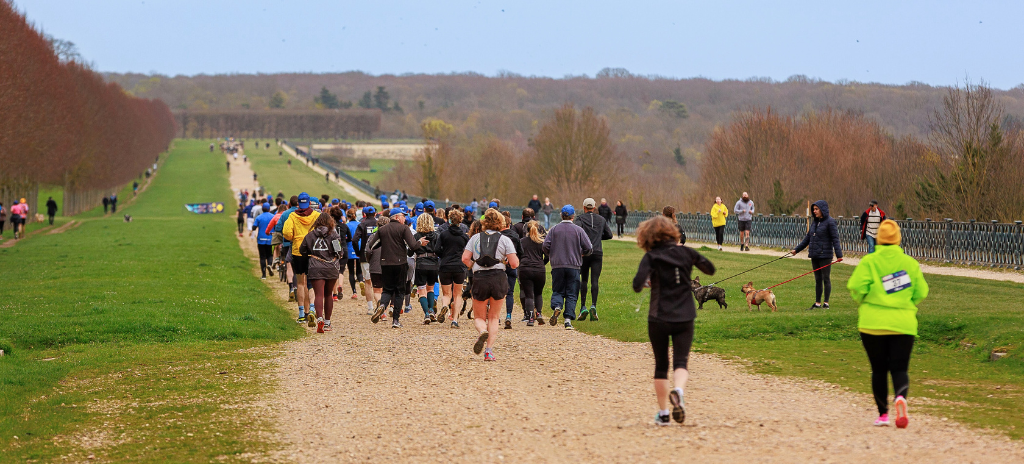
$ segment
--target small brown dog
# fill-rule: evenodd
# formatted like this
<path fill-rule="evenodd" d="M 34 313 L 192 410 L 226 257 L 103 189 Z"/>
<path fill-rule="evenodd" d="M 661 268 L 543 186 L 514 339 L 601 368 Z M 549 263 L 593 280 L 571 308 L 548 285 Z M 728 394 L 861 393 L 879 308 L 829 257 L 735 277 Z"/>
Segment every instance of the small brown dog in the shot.
<path fill-rule="evenodd" d="M 752 282 L 749 282 L 742 286 L 742 291 L 746 296 L 746 300 L 748 303 L 748 311 L 752 310 L 750 306 L 757 306 L 759 311 L 761 304 L 765 303 L 770 307 L 773 312 L 777 312 L 776 298 L 775 294 L 769 290 L 756 290 Z"/>

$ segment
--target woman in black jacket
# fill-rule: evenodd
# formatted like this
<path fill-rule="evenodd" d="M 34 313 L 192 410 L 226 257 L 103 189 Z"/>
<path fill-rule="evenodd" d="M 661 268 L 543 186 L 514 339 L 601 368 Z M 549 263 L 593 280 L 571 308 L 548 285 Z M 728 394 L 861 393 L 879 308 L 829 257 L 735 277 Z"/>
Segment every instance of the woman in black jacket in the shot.
<path fill-rule="evenodd" d="M 462 255 L 469 238 L 462 228 L 463 214 L 459 209 L 452 209 L 448 214 L 449 226 L 442 231 L 434 244 L 434 253 L 438 256 L 439 266 L 438 278 L 442 289 L 441 302 L 437 317 L 438 323 L 444 323 L 453 303 L 455 295 L 461 295 L 466 275 L 466 268 L 462 262 Z M 452 328 L 458 328 L 458 314 L 452 311 Z"/>
<path fill-rule="evenodd" d="M 708 275 L 714 275 L 716 269 L 712 263 L 693 249 L 679 244 L 679 233 L 674 223 L 666 217 L 655 217 L 640 224 L 637 231 L 637 245 L 646 251 L 640 263 L 638 271 L 633 280 L 633 290 L 638 293 L 646 286 L 650 286 L 651 294 L 648 318 L 648 332 L 655 358 L 654 384 L 660 411 L 654 420 L 657 425 L 668 425 L 670 420 L 669 400 L 672 405 L 671 418 L 682 424 L 685 419 L 683 392 L 688 376 L 688 358 L 693 339 L 696 313 L 691 284 L 691 273 L 694 266 Z M 668 377 L 670 338 L 673 349 L 673 375 L 675 387 L 670 393 Z"/>
<path fill-rule="evenodd" d="M 624 227 L 628 213 L 626 208 L 621 200 L 618 200 L 615 210 L 616 221 L 617 227 L 617 234 L 620 239 L 624 232 Z"/>
<path fill-rule="evenodd" d="M 420 305 L 424 312 L 424 324 L 428 325 L 431 321 L 436 321 L 436 296 L 434 292 L 434 284 L 438 282 L 439 260 L 435 250 L 435 245 L 439 236 L 435 229 L 433 217 L 429 214 L 422 214 L 417 218 L 415 239 L 425 238 L 428 244 L 415 253 L 415 270 L 414 283 L 417 288 Z"/>
<path fill-rule="evenodd" d="M 808 247 L 808 255 L 811 259 L 812 267 L 815 271 L 816 293 L 815 303 L 809 309 L 823 308 L 828 309 L 831 290 L 830 271 L 831 267 L 825 267 L 832 262 L 833 250 L 840 263 L 843 257 L 838 229 L 836 221 L 829 216 L 829 210 L 827 202 L 823 200 L 817 200 L 812 207 L 814 218 L 810 225 L 807 233 L 801 243 L 790 252 L 794 256 L 804 249 Z"/>
<path fill-rule="evenodd" d="M 546 282 L 546 266 L 549 257 L 543 252 L 542 246 L 545 235 L 544 228 L 536 220 L 532 220 L 525 225 L 526 234 L 521 241 L 522 251 L 522 256 L 518 270 L 518 276 L 523 297 L 523 307 L 528 316 L 527 326 L 534 326 L 536 322 L 542 325 L 546 324 L 542 315 L 543 299 L 543 292 Z"/>

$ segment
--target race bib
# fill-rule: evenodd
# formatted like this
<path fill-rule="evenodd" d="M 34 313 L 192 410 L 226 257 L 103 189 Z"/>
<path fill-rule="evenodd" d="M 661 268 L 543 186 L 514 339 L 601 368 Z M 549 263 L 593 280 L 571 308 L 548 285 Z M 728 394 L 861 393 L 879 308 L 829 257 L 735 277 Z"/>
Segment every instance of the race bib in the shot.
<path fill-rule="evenodd" d="M 910 287 L 912 286 L 911 279 L 905 270 L 902 270 L 895 273 L 888 275 L 882 277 L 882 283 L 887 294 L 892 294 Z"/>

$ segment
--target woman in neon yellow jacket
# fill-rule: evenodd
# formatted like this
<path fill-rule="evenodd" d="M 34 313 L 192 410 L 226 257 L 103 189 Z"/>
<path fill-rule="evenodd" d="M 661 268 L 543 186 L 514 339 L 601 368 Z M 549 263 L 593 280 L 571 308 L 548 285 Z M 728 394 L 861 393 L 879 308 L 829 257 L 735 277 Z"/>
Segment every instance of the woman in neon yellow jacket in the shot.
<path fill-rule="evenodd" d="M 858 329 L 872 369 L 872 389 L 880 416 L 875 421 L 875 426 L 889 426 L 887 376 L 891 375 L 896 397 L 894 404 L 896 414 L 895 425 L 903 429 L 908 426 L 907 405 L 906 399 L 909 387 L 908 369 L 911 352 L 918 329 L 917 304 L 928 296 L 929 288 L 917 261 L 904 253 L 900 245 L 901 235 L 899 225 L 891 220 L 885 220 L 879 226 L 875 253 L 864 256 L 854 271 L 847 285 L 852 297 L 859 305 Z"/>
<path fill-rule="evenodd" d="M 715 231 L 719 251 L 721 252 L 724 235 L 724 229 L 729 210 L 722 202 L 721 197 L 716 197 L 715 202 L 711 209 L 710 213 L 712 220 L 712 225 Z"/>

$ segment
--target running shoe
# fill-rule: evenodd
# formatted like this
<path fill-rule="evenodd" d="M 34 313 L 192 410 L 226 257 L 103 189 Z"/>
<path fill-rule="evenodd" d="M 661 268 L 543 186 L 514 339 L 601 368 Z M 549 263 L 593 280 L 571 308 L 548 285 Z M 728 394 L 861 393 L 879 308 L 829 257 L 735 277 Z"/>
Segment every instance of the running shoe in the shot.
<path fill-rule="evenodd" d="M 333 326 L 329 323 L 325 323 L 324 327 L 323 328 L 324 332 L 329 332 L 333 330 L 332 327 Z"/>
<path fill-rule="evenodd" d="M 431 322 L 431 318 L 429 317 L 425 317 L 423 321 L 423 325 L 429 325 Z"/>
<path fill-rule="evenodd" d="M 504 322 L 504 329 L 512 329 L 512 323 L 511 319 L 506 318 Z"/>
<path fill-rule="evenodd" d="M 536 321 L 538 325 L 545 325 L 545 321 L 543 316 L 541 312 L 539 310 L 536 315 Z"/>
<path fill-rule="evenodd" d="M 678 392 L 678 390 L 673 389 L 670 393 L 669 398 L 673 408 L 672 407 L 671 417 L 677 422 L 681 424 L 685 421 L 685 410 L 683 397 Z"/>
<path fill-rule="evenodd" d="M 828 309 L 830 308 L 829 303 L 825 302 L 827 303 L 823 303 L 822 308 L 824 309 Z"/>
<path fill-rule="evenodd" d="M 881 414 L 874 422 L 874 426 L 889 426 L 890 422 L 888 414 Z"/>
<path fill-rule="evenodd" d="M 529 320 L 528 320 L 526 324 L 528 327 L 532 327 L 535 326 L 535 320 L 531 319 Z"/>
<path fill-rule="evenodd" d="M 365 294 L 365 282 L 359 282 L 360 294 Z"/>
<path fill-rule="evenodd" d="M 393 307 L 389 307 L 388 310 L 388 316 L 389 318 L 393 318 L 394 316 L 394 309 Z"/>
<path fill-rule="evenodd" d="M 902 396 L 898 396 L 895 401 L 894 406 L 896 414 L 895 424 L 897 428 L 907 428 L 909 421 L 909 417 L 907 411 L 907 400 Z"/>
<path fill-rule="evenodd" d="M 306 316 L 301 316 L 297 318 L 295 322 L 299 324 L 302 324 L 307 322 L 307 320 Z"/>
<path fill-rule="evenodd" d="M 371 322 L 375 324 L 379 322 L 386 308 L 386 307 L 382 305 L 378 302 L 376 307 L 373 311 L 371 318 Z"/>
<path fill-rule="evenodd" d="M 576 319 L 579 321 L 586 321 L 589 314 L 590 310 L 584 307 L 585 308 L 581 308 L 580 316 Z"/>
<path fill-rule="evenodd" d="M 491 352 L 486 352 L 484 355 L 484 361 L 494 361 L 496 360 L 494 356 Z"/>
<path fill-rule="evenodd" d="M 399 320 L 394 320 L 392 324 L 392 328 L 395 329 L 401 328 L 403 327 Z"/>
<path fill-rule="evenodd" d="M 351 296 L 351 299 L 356 299 L 358 298 L 357 294 L 353 293 Z"/>
<path fill-rule="evenodd" d="M 812 304 L 807 310 L 811 311 L 809 310 L 821 309 L 821 307 L 819 304 L 815 303 L 816 304 Z"/>
<path fill-rule="evenodd" d="M 290 289 L 289 292 L 288 302 L 292 302 L 296 301 L 296 293 L 294 289 Z"/>
<path fill-rule="evenodd" d="M 267 271 L 269 276 L 273 277 L 274 275 L 272 268 L 272 266 L 270 267 L 268 267 Z"/>
<path fill-rule="evenodd" d="M 436 314 L 432 312 L 429 317 L 430 321 L 433 322 L 438 322 L 438 319 Z"/>
<path fill-rule="evenodd" d="M 316 322 L 316 332 L 319 333 L 324 333 L 324 323 L 323 319 L 318 319 Z"/>
<path fill-rule="evenodd" d="M 316 319 L 316 314 L 315 312 L 311 312 L 307 314 L 307 326 L 310 327 L 316 327 L 317 324 Z"/>
<path fill-rule="evenodd" d="M 333 301 L 338 301 L 339 298 L 337 294 L 333 294 L 332 297 Z"/>
<path fill-rule="evenodd" d="M 437 320 L 439 323 L 443 323 L 446 321 L 449 308 L 446 306 L 442 306 L 444 307 L 441 307 L 439 312 L 437 316 Z"/>
<path fill-rule="evenodd" d="M 520 322 L 528 322 L 532 319 L 528 316 L 524 316 L 523 319 L 522 318 Z"/>
<path fill-rule="evenodd" d="M 483 350 L 485 344 L 488 337 L 488 332 L 484 332 L 479 335 L 473 347 L 474 354 L 480 354 Z"/>
<path fill-rule="evenodd" d="M 411 304 L 404 307 L 404 313 L 407 313 L 411 312 L 412 308 Z"/>
<path fill-rule="evenodd" d="M 267 276 L 266 275 L 262 275 L 264 276 L 261 276 L 261 280 L 266 280 Z"/>
<path fill-rule="evenodd" d="M 456 329 L 460 328 L 459 327 L 459 325 L 457 321 L 452 321 L 451 324 L 451 328 Z"/>
<path fill-rule="evenodd" d="M 590 310 L 590 320 L 595 322 L 599 320 L 596 306 L 592 306 Z"/>
<path fill-rule="evenodd" d="M 654 420 L 654 424 L 658 426 L 667 426 L 671 424 L 671 417 L 668 415 L 662 415 L 657 412 Z"/>
<path fill-rule="evenodd" d="M 561 312 L 561 308 L 555 308 L 553 311 L 552 315 L 549 320 L 549 324 L 553 326 L 555 326 L 558 318 Z"/>
<path fill-rule="evenodd" d="M 574 328 L 572 325 L 570 320 L 565 320 L 564 324 L 564 328 L 567 330 L 574 330 Z"/>
<path fill-rule="evenodd" d="M 467 314 L 466 318 L 472 320 L 473 318 L 473 311 L 474 310 L 470 309 Z"/>

